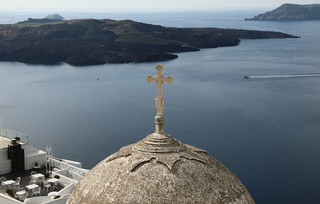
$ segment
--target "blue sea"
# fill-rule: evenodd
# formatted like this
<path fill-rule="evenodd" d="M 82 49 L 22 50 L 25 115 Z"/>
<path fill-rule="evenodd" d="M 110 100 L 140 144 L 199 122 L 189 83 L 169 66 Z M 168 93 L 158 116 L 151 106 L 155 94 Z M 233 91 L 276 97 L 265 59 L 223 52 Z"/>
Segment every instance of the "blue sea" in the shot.
<path fill-rule="evenodd" d="M 242 40 L 240 46 L 211 49 L 203 49 L 199 52 L 179 53 L 179 58 L 171 61 L 147 63 L 111 64 L 83 67 L 74 67 L 64 64 L 54 66 L 28 65 L 16 62 L 0 62 L 0 116 L 5 127 L 28 133 L 30 143 L 43 150 L 47 144 L 52 146 L 54 155 L 64 158 L 82 161 L 85 168 L 91 168 L 100 161 L 124 146 L 138 141 L 154 131 L 156 85 L 147 83 L 145 79 L 147 75 L 156 73 L 155 66 L 161 62 L 165 66 L 164 75 L 172 75 L 175 80 L 171 85 L 165 84 L 163 92 L 165 103 L 165 131 L 185 143 L 207 150 L 209 154 L 219 160 L 238 176 L 250 192 L 257 204 L 299 204 L 303 203 L 314 204 L 319 203 L 320 186 L 320 77 L 312 77 L 245 79 L 243 75 L 320 74 L 320 21 L 278 22 L 266 22 L 244 21 L 245 17 L 252 17 L 264 11 L 232 10 L 232 11 L 148 13 L 59 13 L 67 19 L 84 18 L 130 19 L 142 22 L 175 27 L 213 27 L 278 31 L 302 37 L 297 39 Z M 44 18 L 47 13 L 0 13 L 0 24 L 15 23 L 29 18 Z"/>

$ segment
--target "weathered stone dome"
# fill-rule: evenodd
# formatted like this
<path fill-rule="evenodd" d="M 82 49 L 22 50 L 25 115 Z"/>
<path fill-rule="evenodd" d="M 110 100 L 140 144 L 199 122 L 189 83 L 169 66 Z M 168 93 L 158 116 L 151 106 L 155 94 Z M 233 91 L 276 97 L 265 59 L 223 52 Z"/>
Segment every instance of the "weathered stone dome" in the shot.
<path fill-rule="evenodd" d="M 167 134 L 162 134 L 154 133 L 137 143 L 123 147 L 119 151 L 103 160 L 81 179 L 68 199 L 67 204 L 100 204 L 115 203 L 119 204 L 124 203 L 207 203 L 232 204 L 241 203 L 245 204 L 254 202 L 248 191 L 238 178 L 227 168 L 217 160 L 207 154 L 207 152 L 192 146 L 184 144 Z"/>
<path fill-rule="evenodd" d="M 145 138 L 137 143 L 123 147 L 119 151 L 103 160 L 86 174 L 79 182 L 73 190 L 66 204 L 100 204 L 149 203 L 178 204 L 182 203 L 225 204 L 250 204 L 254 203 L 253 199 L 245 187 L 241 182 L 231 171 L 218 161 L 208 155 L 206 151 L 182 143 L 164 132 L 164 118 L 162 114 L 163 104 L 161 84 L 165 81 L 171 83 L 174 79 L 170 76 L 165 79 L 161 73 L 163 66 L 157 65 L 158 74 L 155 78 L 149 74 L 147 78 L 148 82 L 156 81 L 158 85 L 158 97 L 156 101 L 157 116 L 155 118 L 155 133 L 149 135 Z"/>

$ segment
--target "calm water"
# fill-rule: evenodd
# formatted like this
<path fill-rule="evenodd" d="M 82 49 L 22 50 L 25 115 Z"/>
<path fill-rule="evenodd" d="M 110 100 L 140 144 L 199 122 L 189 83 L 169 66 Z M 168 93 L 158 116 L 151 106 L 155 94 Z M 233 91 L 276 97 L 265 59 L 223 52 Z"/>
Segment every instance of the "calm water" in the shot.
<path fill-rule="evenodd" d="M 242 21 L 246 17 L 252 17 L 262 11 L 175 13 L 158 14 L 160 13 L 62 14 L 66 19 L 92 17 L 99 18 L 130 19 L 167 26 L 188 27 L 213 27 L 236 28 L 281 31 L 300 36 L 300 39 L 250 40 L 242 41 L 241 46 L 215 49 L 205 49 L 198 52 L 180 54 L 178 59 L 162 63 L 165 67 L 164 75 L 172 75 L 175 79 L 172 85 L 164 85 L 165 111 L 165 131 L 184 142 L 206 150 L 233 171 L 242 181 L 248 189 L 257 203 L 318 203 L 320 190 L 320 78 L 254 79 L 243 79 L 244 74 L 258 75 L 320 73 L 320 21 L 290 22 L 258 22 Z M 155 74 L 156 63 L 151 63 L 91 66 L 78 68 L 64 64 L 57 66 L 35 66 L 9 62 L 0 62 L 0 115 L 3 119 L 5 127 L 28 133 L 30 143 L 39 148 L 45 149 L 45 145 L 51 144 L 56 156 L 82 161 L 85 167 L 90 168 L 103 159 L 125 145 L 136 142 L 154 131 L 154 99 L 156 95 L 156 85 L 147 83 L 145 77 L 149 74 Z M 12 23 L 31 17 L 44 17 L 45 14 L 16 14 L 0 14 L 0 23 Z"/>

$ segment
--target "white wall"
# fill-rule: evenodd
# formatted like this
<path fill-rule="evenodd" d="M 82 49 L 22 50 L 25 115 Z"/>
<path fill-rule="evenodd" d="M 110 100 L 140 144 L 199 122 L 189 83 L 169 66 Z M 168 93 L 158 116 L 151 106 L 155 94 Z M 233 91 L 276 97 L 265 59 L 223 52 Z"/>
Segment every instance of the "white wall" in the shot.
<path fill-rule="evenodd" d="M 60 185 L 64 186 L 65 187 L 70 184 L 73 183 L 75 185 L 79 182 L 75 180 L 72 180 L 74 179 L 68 177 L 64 175 L 62 175 L 65 174 L 65 172 L 64 171 L 66 170 L 61 170 L 62 172 L 63 174 L 58 173 L 60 172 L 59 171 L 57 172 L 52 172 L 52 176 L 53 178 L 55 174 L 56 175 L 60 176 L 59 181 Z"/>
<path fill-rule="evenodd" d="M 65 204 L 70 194 L 69 194 L 67 195 L 66 195 L 60 198 L 56 199 L 53 200 L 45 203 L 46 204 Z"/>
<path fill-rule="evenodd" d="M 6 174 L 11 172 L 12 169 L 11 168 L 12 164 L 11 166 L 11 160 L 8 160 L 4 161 L 0 161 L 0 175 Z"/>
<path fill-rule="evenodd" d="M 8 160 L 8 153 L 7 155 L 8 149 L 6 148 L 2 148 L 4 149 L 0 149 L 0 162 L 3 161 Z"/>
<path fill-rule="evenodd" d="M 21 202 L 8 196 L 1 194 L 0 195 L 0 204 L 21 204 Z"/>
<path fill-rule="evenodd" d="M 8 155 L 7 150 L 8 152 L 7 148 L 3 148 L 5 149 L 0 149 L 0 175 L 7 174 L 5 173 L 10 173 L 11 171 L 11 160 L 8 160 Z"/>
<path fill-rule="evenodd" d="M 82 168 L 82 163 L 80 162 L 68 160 L 64 159 L 64 160 L 66 163 L 79 168 Z"/>
<path fill-rule="evenodd" d="M 25 170 L 33 169 L 35 162 L 38 162 L 39 166 L 40 166 L 44 165 L 45 167 L 46 161 L 46 152 L 43 151 L 35 148 L 32 146 L 28 144 L 21 145 L 24 150 L 25 158 L 24 163 L 25 161 Z"/>
<path fill-rule="evenodd" d="M 49 196 L 40 196 L 38 197 L 34 197 L 28 198 L 23 202 L 26 204 L 41 204 L 45 203 L 49 201 L 51 201 L 51 197 Z"/>

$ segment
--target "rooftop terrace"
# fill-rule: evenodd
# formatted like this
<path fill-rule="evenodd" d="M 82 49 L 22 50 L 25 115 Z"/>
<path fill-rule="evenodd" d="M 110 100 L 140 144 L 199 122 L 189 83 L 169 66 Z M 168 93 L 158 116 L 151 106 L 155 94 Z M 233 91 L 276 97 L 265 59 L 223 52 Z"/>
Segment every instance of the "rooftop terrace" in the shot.
<path fill-rule="evenodd" d="M 19 188 L 21 189 L 15 189 L 15 193 L 16 192 L 20 190 L 26 190 L 27 193 L 28 191 L 28 189 L 26 189 L 26 185 L 27 187 L 30 183 L 30 176 L 32 171 L 35 171 L 44 175 L 46 174 L 46 169 L 44 168 L 39 168 L 41 169 L 33 170 L 27 170 L 19 172 L 9 173 L 1 176 L 1 177 L 5 177 L 8 180 L 14 180 L 14 181 L 19 177 L 21 177 L 20 185 Z M 44 188 L 46 187 L 42 184 L 38 185 L 41 187 L 40 196 L 47 196 L 49 192 L 55 191 L 55 192 L 59 191 L 65 187 L 60 184 L 59 184 L 53 189 L 52 187 L 48 188 Z M 9 188 L 13 188 L 14 190 L 14 187 L 10 186 L 5 186 L 1 185 L 0 192 L 2 194 L 6 194 L 6 190 Z M 27 198 L 31 197 L 31 195 L 30 193 L 27 197 Z M 49 179 L 44 179 L 46 180 L 50 179 L 48 178 Z"/>

